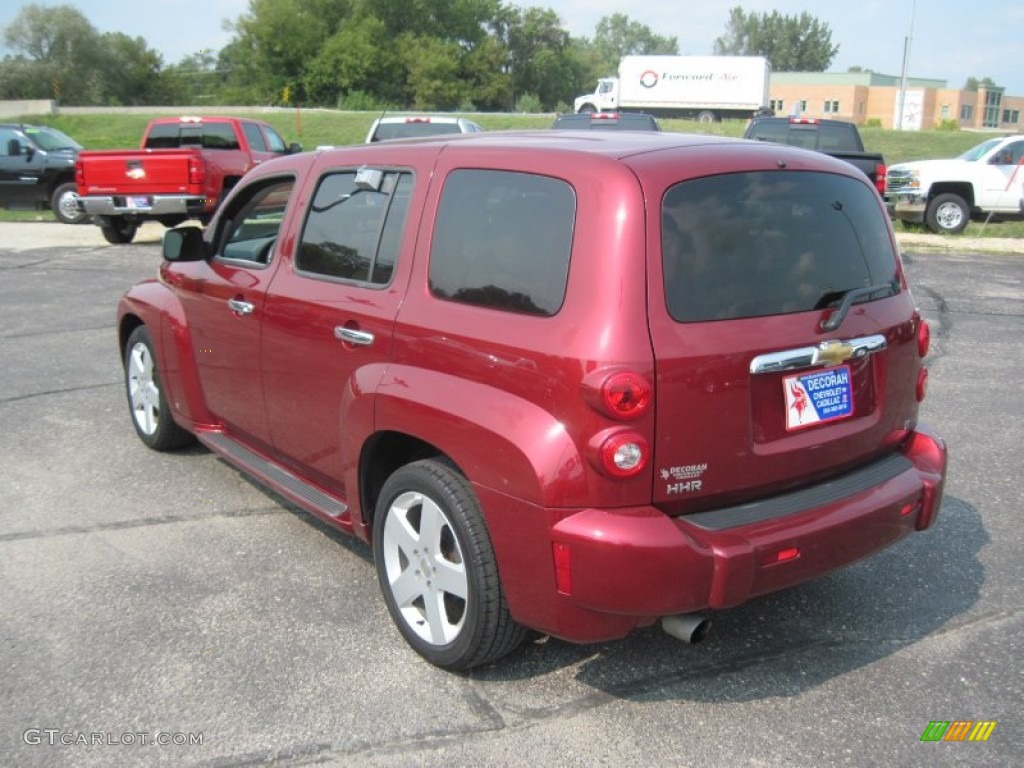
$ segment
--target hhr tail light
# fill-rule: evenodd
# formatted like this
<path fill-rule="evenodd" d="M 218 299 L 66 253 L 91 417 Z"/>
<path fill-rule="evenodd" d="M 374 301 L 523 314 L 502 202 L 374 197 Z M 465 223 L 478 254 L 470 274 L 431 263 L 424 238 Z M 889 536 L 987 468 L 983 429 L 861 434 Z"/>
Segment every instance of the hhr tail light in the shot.
<path fill-rule="evenodd" d="M 650 457 L 649 444 L 643 436 L 633 430 L 612 428 L 599 433 L 592 438 L 589 444 L 591 459 L 598 469 L 607 476 L 619 479 L 626 479 L 637 475 L 645 469 Z"/>
<path fill-rule="evenodd" d="M 620 421 L 635 420 L 647 412 L 652 404 L 653 389 L 648 379 L 639 373 L 622 369 L 594 371 L 583 380 L 583 393 L 590 405 L 603 414 Z"/>
<path fill-rule="evenodd" d="M 923 358 L 927 355 L 930 348 L 930 328 L 928 324 L 925 320 L 921 319 L 918 328 L 917 335 L 918 355 Z"/>

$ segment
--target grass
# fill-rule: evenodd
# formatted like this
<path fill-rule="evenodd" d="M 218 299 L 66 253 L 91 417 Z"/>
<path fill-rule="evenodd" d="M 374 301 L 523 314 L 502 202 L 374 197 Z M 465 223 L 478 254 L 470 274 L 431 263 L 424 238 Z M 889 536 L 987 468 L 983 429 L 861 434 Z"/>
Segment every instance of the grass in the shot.
<path fill-rule="evenodd" d="M 245 111 L 245 116 L 258 118 L 274 126 L 286 141 L 297 141 L 308 148 L 324 145 L 358 144 L 363 141 L 371 123 L 380 114 L 375 112 L 343 112 L 328 110 L 295 110 L 269 109 L 264 111 Z M 889 164 L 921 159 L 953 157 L 987 138 L 983 134 L 957 131 L 929 131 L 913 132 L 874 128 L 861 128 L 862 135 L 869 150 L 882 153 Z M 45 118 L 45 122 L 70 135 L 89 149 L 111 149 L 137 147 L 145 127 L 154 114 L 97 113 L 57 115 Z M 553 119 L 551 114 L 480 113 L 467 116 L 489 131 L 528 128 L 548 129 Z M 741 137 L 746 123 L 739 120 L 708 124 L 685 120 L 667 119 L 660 122 L 666 131 Z M 971 223 L 964 234 L 973 237 L 1024 237 L 1024 221 L 986 225 Z M 51 212 L 0 211 L 0 220 L 53 220 Z M 38 116 L 19 118 L 27 122 L 42 122 Z"/>

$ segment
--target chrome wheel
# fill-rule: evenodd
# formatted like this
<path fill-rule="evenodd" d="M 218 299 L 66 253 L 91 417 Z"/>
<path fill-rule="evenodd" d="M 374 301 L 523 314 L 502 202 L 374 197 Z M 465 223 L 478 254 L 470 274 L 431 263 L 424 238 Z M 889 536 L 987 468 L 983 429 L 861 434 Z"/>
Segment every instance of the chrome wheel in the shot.
<path fill-rule="evenodd" d="M 154 377 L 154 367 L 150 350 L 144 342 L 138 341 L 129 350 L 127 370 L 128 392 L 132 415 L 137 428 L 146 435 L 155 435 L 159 425 L 160 413 L 160 392 Z"/>
<path fill-rule="evenodd" d="M 136 433 L 147 446 L 155 450 L 164 451 L 184 447 L 194 441 L 194 435 L 177 424 L 171 415 L 167 399 L 161 388 L 160 374 L 155 359 L 152 341 L 145 325 L 135 328 L 125 344 L 123 361 L 125 372 L 126 394 Z"/>
<path fill-rule="evenodd" d="M 497 567 L 494 549 L 476 496 L 467 478 L 444 457 L 416 461 L 397 468 L 384 483 L 377 498 L 373 523 L 373 549 L 379 584 L 392 619 L 407 643 L 428 661 L 443 668 L 463 670 L 499 659 L 522 642 L 526 630 L 511 617 Z"/>
<path fill-rule="evenodd" d="M 77 203 L 78 199 L 77 188 L 74 183 L 68 182 L 58 186 L 54 191 L 50 204 L 53 212 L 58 221 L 69 224 L 78 224 L 87 220 L 87 215 L 78 209 Z"/>
<path fill-rule="evenodd" d="M 437 503 L 421 493 L 409 491 L 398 496 L 391 504 L 384 527 L 382 549 L 388 586 L 400 616 L 410 630 L 423 640 L 435 646 L 447 645 L 456 639 L 464 627 L 469 589 L 463 554 L 448 517 Z"/>

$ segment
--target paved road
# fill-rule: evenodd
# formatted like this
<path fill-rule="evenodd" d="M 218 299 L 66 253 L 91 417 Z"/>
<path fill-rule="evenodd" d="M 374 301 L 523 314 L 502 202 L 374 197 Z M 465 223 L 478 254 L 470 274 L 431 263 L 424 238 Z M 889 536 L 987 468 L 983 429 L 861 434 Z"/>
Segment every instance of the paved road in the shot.
<path fill-rule="evenodd" d="M 711 766 L 1017 766 L 1024 741 L 1022 654 L 1024 565 L 1021 508 L 1024 257 L 910 252 L 906 260 L 916 296 L 936 330 L 930 391 L 922 412 L 948 438 L 953 454 L 946 499 L 937 528 L 826 579 L 717 615 L 706 643 L 688 647 L 652 628 L 617 643 L 578 647 L 555 641 L 525 647 L 500 664 L 462 677 L 432 669 L 408 650 L 387 618 L 366 548 L 326 529 L 199 448 L 164 456 L 144 449 L 133 433 L 125 407 L 113 325 L 115 300 L 132 282 L 154 273 L 160 258 L 155 240 L 121 248 L 81 239 L 54 246 L 39 224 L 0 226 L 0 721 L 0 764 L 16 766 L 510 765 Z M 998 720 L 987 743 L 922 743 L 919 739 L 931 720 Z"/>

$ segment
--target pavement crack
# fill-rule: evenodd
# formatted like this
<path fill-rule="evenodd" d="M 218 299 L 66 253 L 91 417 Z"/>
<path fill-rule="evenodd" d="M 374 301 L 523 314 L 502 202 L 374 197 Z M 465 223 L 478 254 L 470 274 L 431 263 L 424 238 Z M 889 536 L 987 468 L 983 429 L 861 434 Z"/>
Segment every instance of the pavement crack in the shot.
<path fill-rule="evenodd" d="M 2 405 L 34 399 L 36 398 L 100 389 L 116 386 L 120 387 L 123 384 L 120 381 L 97 384 L 86 385 L 50 390 L 7 398 L 0 398 L 0 405 Z"/>
<path fill-rule="evenodd" d="M 222 511 L 191 515 L 165 515 L 143 519 L 114 521 L 89 525 L 73 525 L 42 531 L 18 531 L 0 534 L 0 543 L 13 541 L 34 540 L 76 535 L 86 535 L 99 532 L 131 529 L 201 521 L 219 518 L 229 519 L 287 514 L 291 511 L 279 506 Z"/>

